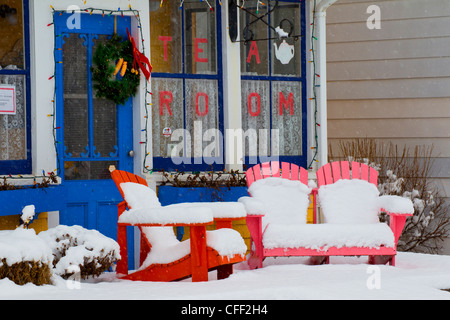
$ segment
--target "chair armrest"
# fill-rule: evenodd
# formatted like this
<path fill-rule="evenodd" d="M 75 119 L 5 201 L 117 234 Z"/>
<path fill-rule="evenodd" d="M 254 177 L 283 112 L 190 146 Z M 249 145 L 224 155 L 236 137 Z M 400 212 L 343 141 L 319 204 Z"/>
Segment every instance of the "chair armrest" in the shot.
<path fill-rule="evenodd" d="M 207 225 L 213 223 L 213 215 L 211 209 L 204 207 L 187 207 L 182 210 L 178 207 L 167 206 L 167 207 L 131 209 L 123 213 L 119 218 L 118 223 L 122 224 L 156 226 L 190 226 Z"/>
<path fill-rule="evenodd" d="M 119 217 L 126 211 L 127 207 L 127 202 L 125 201 L 120 202 L 117 206 L 118 208 L 118 217 Z"/>
<path fill-rule="evenodd" d="M 243 204 L 245 208 L 247 215 L 247 217 L 253 215 L 262 215 L 262 217 L 265 213 L 265 209 L 264 204 L 260 201 L 254 198 L 246 196 L 245 196 L 238 199 L 238 202 Z"/>
<path fill-rule="evenodd" d="M 408 198 L 392 195 L 384 195 L 379 197 L 378 202 L 381 211 L 385 212 L 390 215 L 399 215 L 412 216 L 414 213 L 414 207 L 412 201 Z"/>

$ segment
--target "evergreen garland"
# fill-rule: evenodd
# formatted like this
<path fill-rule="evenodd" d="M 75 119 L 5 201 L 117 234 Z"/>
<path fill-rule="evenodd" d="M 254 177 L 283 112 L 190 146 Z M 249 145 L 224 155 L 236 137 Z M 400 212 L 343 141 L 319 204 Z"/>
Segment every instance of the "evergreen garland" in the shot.
<path fill-rule="evenodd" d="M 105 98 L 112 101 L 120 105 L 125 103 L 129 98 L 135 94 L 140 81 L 140 77 L 139 72 L 130 72 L 134 65 L 133 48 L 130 40 L 122 41 L 121 37 L 115 33 L 110 40 L 104 44 L 100 43 L 94 54 L 93 59 L 94 65 L 92 68 L 93 86 L 96 91 L 97 98 Z M 127 62 L 127 70 L 123 77 L 119 74 L 114 76 L 117 61 L 122 58 Z"/>

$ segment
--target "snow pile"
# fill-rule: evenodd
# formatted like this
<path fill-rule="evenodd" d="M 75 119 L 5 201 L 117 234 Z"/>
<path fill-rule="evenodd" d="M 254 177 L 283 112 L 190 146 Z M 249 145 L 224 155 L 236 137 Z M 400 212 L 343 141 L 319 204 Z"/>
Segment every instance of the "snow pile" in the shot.
<path fill-rule="evenodd" d="M 392 195 L 384 195 L 378 198 L 378 202 L 379 206 L 383 209 L 390 213 L 401 214 L 414 214 L 414 206 L 412 201 L 408 198 Z"/>
<path fill-rule="evenodd" d="M 410 199 L 402 197 L 389 195 L 379 196 L 379 192 L 376 186 L 366 181 L 356 179 L 350 180 L 342 179 L 332 184 L 323 186 L 319 190 L 319 198 L 326 224 L 327 223 L 360 224 L 375 223 L 379 223 L 378 215 L 382 208 L 391 213 L 402 214 L 412 214 L 414 210 L 413 204 Z"/>
<path fill-rule="evenodd" d="M 177 224 L 199 224 L 213 222 L 213 215 L 211 209 L 204 207 L 193 207 L 191 208 L 187 207 L 182 209 L 175 207 L 157 207 L 155 208 L 130 209 L 129 211 L 125 211 L 118 219 L 119 223 L 127 223 L 133 225 L 144 224 L 172 225 Z"/>
<path fill-rule="evenodd" d="M 257 199 L 250 197 L 245 196 L 238 199 L 238 202 L 243 204 L 245 207 L 246 211 L 248 215 L 265 215 L 266 211 L 266 208 L 263 202 Z"/>
<path fill-rule="evenodd" d="M 54 257 L 54 272 L 59 275 L 69 275 L 74 272 L 73 266 L 78 266 L 81 270 L 81 276 L 84 277 L 91 275 L 98 275 L 109 268 L 116 261 L 120 259 L 120 248 L 116 241 L 105 236 L 96 230 L 88 230 L 80 226 L 67 226 L 61 225 L 54 228 L 41 232 L 38 236 L 41 240 L 46 243 L 50 251 Z"/>
<path fill-rule="evenodd" d="M 188 240 L 180 242 L 176 237 L 172 227 L 143 227 L 141 229 L 144 234 L 151 245 L 151 249 L 140 269 L 144 269 L 153 264 L 165 264 L 173 262 L 187 256 L 190 252 L 190 243 Z"/>
<path fill-rule="evenodd" d="M 33 218 L 35 214 L 35 206 L 33 205 L 28 205 L 27 207 L 26 205 L 22 211 L 22 214 L 20 219 L 22 220 L 25 226 L 29 226 L 28 225 Z"/>
<path fill-rule="evenodd" d="M 44 264 L 50 264 L 53 260 L 52 251 L 44 240 L 37 235 L 33 229 L 28 229 L 19 228 L 9 231 L 0 231 L 0 260 L 5 259 L 7 265 L 12 266 L 13 264 L 25 261 L 39 261 Z"/>
<path fill-rule="evenodd" d="M 214 218 L 245 218 L 247 213 L 245 208 L 243 204 L 238 202 L 199 202 L 195 203 L 182 203 L 169 205 L 164 208 L 178 208 L 184 210 L 187 208 L 192 208 L 205 207 L 211 209 Z"/>
<path fill-rule="evenodd" d="M 250 200 L 249 197 L 241 197 L 238 201 L 246 205 L 247 211 L 253 214 L 264 214 L 263 223 L 263 230 L 269 223 L 292 224 L 306 224 L 307 212 L 309 205 L 309 196 L 311 189 L 299 181 L 294 181 L 281 178 L 270 177 L 270 178 L 261 179 L 254 182 L 249 188 L 249 192 L 254 200 Z"/>
<path fill-rule="evenodd" d="M 332 184 L 320 187 L 318 195 L 324 218 L 326 223 L 357 224 L 379 223 L 378 213 L 380 208 L 378 202 L 379 192 L 375 185 L 363 180 L 346 180 L 342 179 Z"/>
<path fill-rule="evenodd" d="M 219 255 L 231 257 L 235 255 L 239 255 L 244 256 L 247 250 L 247 247 L 243 239 L 239 233 L 235 230 L 226 228 L 222 228 L 217 230 L 207 231 L 207 246 L 212 248 L 218 251 Z"/>
<path fill-rule="evenodd" d="M 124 193 L 124 197 L 127 203 L 131 209 L 137 209 L 154 208 L 161 207 L 161 204 L 158 199 L 156 194 L 153 190 L 146 186 L 138 183 L 127 182 L 125 183 L 121 183 L 120 186 Z"/>

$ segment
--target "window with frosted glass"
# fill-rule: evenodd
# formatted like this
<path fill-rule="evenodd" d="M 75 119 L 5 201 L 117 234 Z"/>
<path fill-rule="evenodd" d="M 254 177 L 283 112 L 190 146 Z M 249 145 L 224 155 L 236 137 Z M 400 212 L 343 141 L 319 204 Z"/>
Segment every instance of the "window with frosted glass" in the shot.
<path fill-rule="evenodd" d="M 0 4 L 0 174 L 22 173 L 31 173 L 31 145 L 29 137 L 29 97 L 29 64 L 28 47 L 26 34 L 28 34 L 28 0 L 2 0 Z"/>
<path fill-rule="evenodd" d="M 303 155 L 303 124 L 304 120 L 303 107 L 303 85 L 302 66 L 304 55 L 302 48 L 301 34 L 302 6 L 300 2 L 286 1 L 279 1 L 277 7 L 275 2 L 270 2 L 271 7 L 261 5 L 261 1 L 245 1 L 244 10 L 240 10 L 240 31 L 241 41 L 241 64 L 242 120 L 244 132 L 245 155 L 249 164 L 255 163 L 255 156 L 263 157 L 267 156 L 294 157 Z M 272 12 L 256 22 L 255 15 L 261 17 L 276 6 Z"/>
<path fill-rule="evenodd" d="M 171 154 L 171 146 L 173 142 L 171 140 L 171 134 L 174 130 L 179 129 L 184 127 L 183 92 L 183 81 L 179 79 L 153 78 L 152 83 L 153 97 L 152 118 L 156 121 L 153 121 L 153 156 L 168 158 Z"/>
<path fill-rule="evenodd" d="M 152 102 L 153 152 L 154 162 L 158 167 L 158 159 L 169 159 L 173 155 L 184 158 L 200 158 L 201 163 L 205 148 L 209 150 L 207 156 L 215 158 L 222 155 L 220 143 L 215 144 L 214 136 L 209 138 L 211 131 L 219 129 L 219 78 L 217 24 L 218 9 L 215 2 L 210 0 L 212 11 L 206 2 L 193 0 L 183 1 L 181 7 L 179 2 L 169 1 L 150 0 L 150 17 L 151 53 L 153 69 L 152 80 Z M 177 145 L 176 152 L 172 152 Z M 195 164 L 200 164 L 196 159 Z"/>

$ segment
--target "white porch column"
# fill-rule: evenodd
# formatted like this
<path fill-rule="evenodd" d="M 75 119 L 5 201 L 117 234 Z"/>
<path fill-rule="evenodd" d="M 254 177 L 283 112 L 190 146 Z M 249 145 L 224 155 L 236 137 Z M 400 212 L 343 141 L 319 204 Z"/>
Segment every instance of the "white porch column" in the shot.
<path fill-rule="evenodd" d="M 222 27 L 221 25 L 222 35 L 223 67 L 223 93 L 224 133 L 225 167 L 226 170 L 238 170 L 242 171 L 243 157 L 244 157 L 242 139 L 242 120 L 241 115 L 242 111 L 241 102 L 241 75 L 240 52 L 240 42 L 233 43 L 230 39 L 229 35 L 228 18 L 228 1 L 222 2 Z"/>
<path fill-rule="evenodd" d="M 327 66 L 326 43 L 326 9 L 338 0 L 321 0 L 316 6 L 314 15 L 317 20 L 317 24 L 318 34 L 317 38 L 318 42 L 318 59 L 320 80 L 319 81 L 320 86 L 318 100 L 318 122 L 320 126 L 318 129 L 318 156 L 319 166 L 325 165 L 328 161 L 328 149 L 327 126 Z M 314 78 L 317 75 L 313 75 Z"/>

